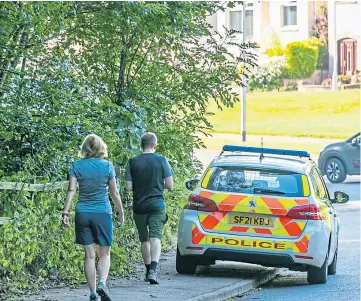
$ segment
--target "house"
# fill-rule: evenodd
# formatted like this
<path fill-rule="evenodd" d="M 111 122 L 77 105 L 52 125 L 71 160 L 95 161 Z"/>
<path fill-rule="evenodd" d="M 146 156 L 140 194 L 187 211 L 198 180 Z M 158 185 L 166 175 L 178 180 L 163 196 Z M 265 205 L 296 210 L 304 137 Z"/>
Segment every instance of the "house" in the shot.
<path fill-rule="evenodd" d="M 262 51 L 272 47 L 275 43 L 279 43 L 284 46 L 293 41 L 301 41 L 311 37 L 314 31 L 313 28 L 316 18 L 324 13 L 324 7 L 327 11 L 328 23 L 329 74 L 332 74 L 335 42 L 337 44 L 338 66 L 338 74 L 353 74 L 356 69 L 361 71 L 361 42 L 360 38 L 361 24 L 361 0 L 357 1 L 337 1 L 334 7 L 334 1 L 274 1 L 246 1 L 245 20 L 245 30 L 246 40 L 256 42 L 260 45 Z M 225 9 L 225 11 L 219 11 L 215 14 L 209 17 L 208 21 L 212 25 L 213 29 L 221 33 L 224 32 L 223 26 L 227 28 L 242 31 L 242 14 L 243 6 L 238 3 L 235 7 Z M 235 39 L 242 41 L 242 34 L 239 34 Z M 334 37 L 334 30 L 336 26 L 336 41 Z M 336 6 L 336 13 L 334 17 L 335 8 Z"/>

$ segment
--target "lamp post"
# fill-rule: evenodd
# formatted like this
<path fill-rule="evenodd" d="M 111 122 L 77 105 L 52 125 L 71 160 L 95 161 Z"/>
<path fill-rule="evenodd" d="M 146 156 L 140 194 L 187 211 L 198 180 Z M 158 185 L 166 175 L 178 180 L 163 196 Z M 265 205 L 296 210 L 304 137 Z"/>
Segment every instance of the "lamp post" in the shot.
<path fill-rule="evenodd" d="M 337 91 L 337 81 L 338 71 L 337 73 L 338 65 L 338 47 L 337 42 L 336 23 L 336 0 L 333 0 L 333 4 L 332 2 L 333 8 L 333 13 L 332 17 L 334 22 L 333 33 L 334 48 L 333 51 L 333 65 L 332 84 L 332 89 L 333 91 Z"/>
<path fill-rule="evenodd" d="M 245 68 L 243 68 L 242 81 L 243 86 L 242 87 L 241 111 L 242 116 L 241 117 L 241 125 L 242 141 L 246 141 L 246 91 L 247 88 L 246 85 Z M 246 13 L 245 15 L 246 7 L 246 1 L 242 1 L 243 8 L 242 9 L 242 38 L 243 48 L 244 46 L 246 41 L 245 28 L 245 19 Z M 244 58 L 246 57 L 244 53 Z M 245 61 L 244 64 L 245 66 Z"/>

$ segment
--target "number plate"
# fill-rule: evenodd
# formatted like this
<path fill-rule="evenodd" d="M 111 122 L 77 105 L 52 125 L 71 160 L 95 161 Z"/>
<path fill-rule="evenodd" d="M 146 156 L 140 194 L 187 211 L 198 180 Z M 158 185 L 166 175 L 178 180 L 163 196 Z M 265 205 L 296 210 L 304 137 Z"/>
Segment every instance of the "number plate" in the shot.
<path fill-rule="evenodd" d="M 273 219 L 264 217 L 251 216 L 247 215 L 235 214 L 230 216 L 230 224 L 244 225 L 253 226 L 272 227 L 274 227 L 274 224 Z"/>

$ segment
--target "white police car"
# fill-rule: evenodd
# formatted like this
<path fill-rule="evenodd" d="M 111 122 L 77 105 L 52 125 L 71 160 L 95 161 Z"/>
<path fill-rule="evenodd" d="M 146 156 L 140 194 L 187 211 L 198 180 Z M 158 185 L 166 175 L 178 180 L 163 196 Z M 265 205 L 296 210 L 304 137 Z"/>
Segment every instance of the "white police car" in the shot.
<path fill-rule="evenodd" d="M 226 260 L 259 264 L 267 266 L 286 267 L 292 270 L 307 271 L 307 279 L 310 284 L 326 283 L 328 274 L 336 274 L 339 228 L 339 219 L 332 204 L 336 202 L 343 203 L 348 201 L 348 195 L 339 191 L 335 193 L 335 199 L 331 199 L 321 173 L 307 152 L 287 150 L 258 148 L 226 145 L 220 155 L 214 159 L 200 180 L 190 180 L 186 185 L 192 192 L 181 215 L 178 232 L 178 242 L 176 264 L 177 272 L 183 274 L 191 274 L 195 272 L 197 265 L 214 264 L 216 260 Z"/>

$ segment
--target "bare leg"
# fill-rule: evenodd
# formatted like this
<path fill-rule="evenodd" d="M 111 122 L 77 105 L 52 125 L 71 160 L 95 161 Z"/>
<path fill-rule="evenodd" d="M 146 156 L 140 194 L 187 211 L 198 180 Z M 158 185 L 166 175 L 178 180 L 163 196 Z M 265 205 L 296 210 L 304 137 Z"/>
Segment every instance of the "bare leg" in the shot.
<path fill-rule="evenodd" d="M 145 264 L 147 264 L 147 265 L 151 263 L 151 246 L 150 241 L 146 241 L 141 243 L 141 251 L 143 259 Z"/>
<path fill-rule="evenodd" d="M 90 244 L 92 245 L 88 245 L 84 246 L 85 254 L 85 267 L 84 265 L 85 274 L 88 284 L 89 287 L 91 291 L 95 291 L 96 289 L 96 278 L 95 257 L 95 248 L 94 244 Z"/>
<path fill-rule="evenodd" d="M 104 282 L 107 280 L 109 272 L 110 266 L 110 246 L 99 246 L 99 253 L 98 251 L 99 257 L 98 268 L 99 280 L 104 281 Z"/>
<path fill-rule="evenodd" d="M 157 238 L 150 238 L 150 247 L 151 261 L 154 261 L 158 263 L 159 261 L 160 256 L 161 252 L 161 240 Z"/>

